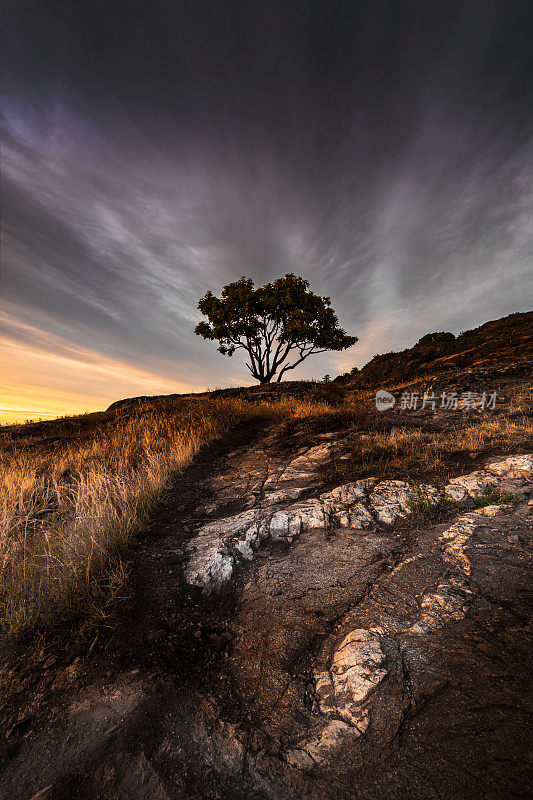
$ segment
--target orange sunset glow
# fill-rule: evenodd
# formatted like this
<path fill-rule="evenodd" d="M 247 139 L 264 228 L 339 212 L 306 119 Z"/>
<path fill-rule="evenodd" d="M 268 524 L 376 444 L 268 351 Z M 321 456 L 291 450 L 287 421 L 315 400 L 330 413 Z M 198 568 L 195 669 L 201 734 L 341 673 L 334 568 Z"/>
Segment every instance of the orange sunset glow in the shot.
<path fill-rule="evenodd" d="M 70 347 L 55 337 L 28 325 L 16 324 L 19 333 L 29 333 L 42 339 L 42 347 L 22 342 L 10 337 L 3 337 L 0 353 L 0 372 L 3 376 L 0 397 L 0 422 L 4 424 L 76 414 L 104 409 L 112 402 L 123 397 L 151 394 L 180 393 L 194 391 L 197 387 L 175 380 L 170 380 L 155 373 L 107 358 L 98 352 Z"/>

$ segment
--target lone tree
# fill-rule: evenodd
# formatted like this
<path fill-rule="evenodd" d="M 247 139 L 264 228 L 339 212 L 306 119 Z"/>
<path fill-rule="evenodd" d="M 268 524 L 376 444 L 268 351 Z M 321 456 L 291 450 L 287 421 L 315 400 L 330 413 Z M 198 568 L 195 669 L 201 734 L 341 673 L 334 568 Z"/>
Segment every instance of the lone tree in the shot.
<path fill-rule="evenodd" d="M 287 371 L 295 368 L 310 356 L 330 350 L 341 351 L 357 342 L 357 337 L 347 335 L 338 325 L 338 320 L 330 305 L 330 298 L 318 296 L 308 289 L 309 282 L 300 277 L 290 273 L 261 287 L 255 288 L 252 279 L 244 277 L 224 287 L 220 299 L 208 291 L 198 304 L 198 309 L 210 320 L 200 322 L 195 329 L 196 334 L 219 342 L 218 352 L 231 357 L 237 349 L 244 349 L 248 353 L 250 362 L 247 366 L 254 378 L 263 383 L 268 383 L 277 375 L 278 383 Z"/>

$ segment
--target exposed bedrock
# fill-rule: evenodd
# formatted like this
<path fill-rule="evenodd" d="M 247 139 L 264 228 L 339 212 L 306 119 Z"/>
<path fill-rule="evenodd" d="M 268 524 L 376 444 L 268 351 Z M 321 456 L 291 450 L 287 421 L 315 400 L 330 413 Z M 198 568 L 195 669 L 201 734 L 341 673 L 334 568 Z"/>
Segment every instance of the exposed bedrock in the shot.
<path fill-rule="evenodd" d="M 343 457 L 343 441 L 329 436 L 320 444 L 286 456 L 268 447 L 242 450 L 209 481 L 210 499 L 197 511 L 183 571 L 163 561 L 155 538 L 156 564 L 163 564 L 165 590 L 181 604 L 195 603 L 196 632 L 177 640 L 208 651 L 206 671 L 186 678 L 158 665 L 172 663 L 172 638 L 163 630 L 153 645 L 161 660 L 150 661 L 109 684 L 107 676 L 78 698 L 46 734 L 23 741 L 0 781 L 0 797 L 48 800 L 205 800 L 480 800 L 527 797 L 530 708 L 528 703 L 530 607 L 528 603 L 533 563 L 533 456 L 522 455 L 500 458 L 441 487 L 367 478 L 322 491 L 320 469 L 333 456 Z M 420 511 L 442 502 L 444 511 L 438 520 Z M 221 640 L 225 632 L 223 651 L 207 643 Z M 214 620 L 221 634 L 209 634 Z M 161 596 L 164 583 L 153 583 Z"/>
<path fill-rule="evenodd" d="M 270 472 L 261 484 L 262 489 L 252 493 L 252 507 L 232 516 L 219 519 L 200 526 L 189 545 L 190 559 L 185 571 L 187 581 L 208 593 L 220 589 L 230 581 L 236 564 L 243 560 L 251 560 L 260 544 L 266 539 L 291 543 L 304 531 L 316 528 L 350 528 L 361 530 L 392 524 L 412 513 L 420 503 L 435 505 L 444 500 L 460 503 L 483 495 L 487 488 L 518 497 L 524 494 L 527 481 L 533 470 L 533 458 L 529 455 L 513 457 L 489 464 L 483 469 L 452 480 L 442 489 L 426 484 L 413 485 L 403 481 L 368 478 L 340 486 L 329 492 L 295 502 L 286 502 L 291 498 L 312 489 L 317 469 L 329 458 L 334 444 L 328 443 L 311 449 L 293 460 L 284 469 Z M 263 491 L 268 484 L 278 487 L 275 492 Z"/>
<path fill-rule="evenodd" d="M 453 798 L 522 796 L 500 773 L 501 758 L 513 761 L 513 774 L 524 772 L 521 763 L 528 714 L 523 687 L 525 673 L 528 582 L 531 574 L 531 527 L 533 458 L 528 455 L 501 459 L 440 488 L 366 479 L 281 507 L 268 505 L 252 511 L 260 536 L 251 543 L 233 626 L 234 638 L 227 665 L 239 698 L 249 710 L 255 732 L 246 753 L 246 772 L 252 781 L 270 770 L 283 783 L 268 796 L 288 798 L 297 786 L 310 797 L 386 797 Z M 423 522 L 406 548 L 390 525 L 413 512 L 421 495 L 432 503 L 480 497 L 488 484 L 510 502 L 459 512 L 448 523 Z M 291 546 L 254 560 L 261 540 L 282 538 Z M 235 568 L 240 562 L 236 547 L 243 535 L 225 530 L 224 548 Z M 220 524 L 211 531 L 219 537 Z"/>

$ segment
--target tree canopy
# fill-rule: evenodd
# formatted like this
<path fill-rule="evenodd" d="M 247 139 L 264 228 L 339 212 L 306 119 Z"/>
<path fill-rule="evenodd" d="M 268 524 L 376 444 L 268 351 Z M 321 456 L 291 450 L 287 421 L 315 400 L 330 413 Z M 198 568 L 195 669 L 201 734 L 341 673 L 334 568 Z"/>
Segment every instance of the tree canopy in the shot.
<path fill-rule="evenodd" d="M 337 317 L 330 306 L 330 298 L 319 296 L 310 291 L 308 281 L 289 272 L 285 276 L 256 289 L 252 279 L 244 277 L 225 286 L 219 298 L 209 291 L 199 301 L 198 308 L 208 318 L 196 326 L 195 333 L 209 340 L 218 340 L 218 352 L 231 357 L 239 348 L 245 350 L 249 357 L 248 367 L 253 377 L 263 383 L 269 383 L 276 375 L 279 382 L 286 372 L 295 368 L 310 356 L 330 350 L 341 351 L 356 343 L 357 337 L 348 335 L 339 325 Z"/>

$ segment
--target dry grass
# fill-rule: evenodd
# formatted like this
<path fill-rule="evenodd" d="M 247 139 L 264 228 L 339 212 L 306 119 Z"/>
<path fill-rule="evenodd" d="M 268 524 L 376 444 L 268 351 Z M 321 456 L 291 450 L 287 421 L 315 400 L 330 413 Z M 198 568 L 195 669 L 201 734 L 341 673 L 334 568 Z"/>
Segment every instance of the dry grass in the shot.
<path fill-rule="evenodd" d="M 437 474 L 444 480 L 457 461 L 474 454 L 474 459 L 490 452 L 511 453 L 533 446 L 533 422 L 527 414 L 519 414 L 512 416 L 484 416 L 470 423 L 459 422 L 440 433 L 416 428 L 394 428 L 388 433 L 375 433 L 363 434 L 358 437 L 349 469 L 356 469 L 359 475 L 408 479 L 426 478 Z M 471 460 L 473 470 L 476 460 Z"/>
<path fill-rule="evenodd" d="M 126 418 L 117 415 L 108 424 L 96 425 L 89 436 L 42 443 L 31 434 L 18 440 L 5 436 L 0 455 L 0 618 L 3 630 L 13 634 L 79 610 L 83 605 L 94 601 L 95 589 L 107 596 L 122 584 L 124 575 L 120 556 L 145 524 L 155 500 L 170 479 L 189 464 L 202 446 L 222 435 L 238 422 L 252 417 L 302 417 L 332 409 L 288 398 L 272 402 L 251 403 L 233 399 L 207 399 L 195 401 L 187 400 L 134 413 Z"/>

